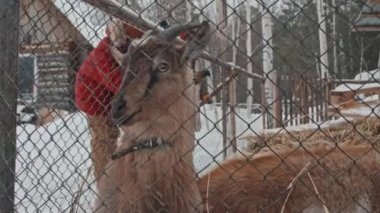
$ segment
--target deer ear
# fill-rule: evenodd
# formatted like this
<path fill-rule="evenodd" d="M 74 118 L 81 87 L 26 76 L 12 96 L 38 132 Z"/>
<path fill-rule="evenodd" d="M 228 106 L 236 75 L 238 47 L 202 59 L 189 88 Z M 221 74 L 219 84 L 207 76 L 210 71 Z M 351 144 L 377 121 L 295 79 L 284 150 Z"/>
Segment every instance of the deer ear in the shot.
<path fill-rule="evenodd" d="M 189 39 L 187 43 L 184 47 L 184 48 L 181 59 L 184 61 L 191 60 L 197 58 L 201 53 L 204 49 L 208 43 L 210 39 L 210 33 L 211 29 L 209 24 L 207 21 L 203 21 L 196 29 L 189 32 Z"/>

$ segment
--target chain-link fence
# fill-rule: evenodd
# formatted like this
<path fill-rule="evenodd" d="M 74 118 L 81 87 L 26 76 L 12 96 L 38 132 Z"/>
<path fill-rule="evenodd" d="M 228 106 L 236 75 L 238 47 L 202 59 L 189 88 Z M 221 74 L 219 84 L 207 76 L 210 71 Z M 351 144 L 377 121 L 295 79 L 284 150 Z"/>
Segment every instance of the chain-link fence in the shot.
<path fill-rule="evenodd" d="M 0 0 L 0 62 L 0 212 L 286 212 L 380 212 L 380 154 L 377 142 L 380 138 L 379 104 L 380 94 L 380 1 L 374 0 L 267 0 L 146 0 L 142 1 L 114 0 L 28 0 L 18 1 Z"/>

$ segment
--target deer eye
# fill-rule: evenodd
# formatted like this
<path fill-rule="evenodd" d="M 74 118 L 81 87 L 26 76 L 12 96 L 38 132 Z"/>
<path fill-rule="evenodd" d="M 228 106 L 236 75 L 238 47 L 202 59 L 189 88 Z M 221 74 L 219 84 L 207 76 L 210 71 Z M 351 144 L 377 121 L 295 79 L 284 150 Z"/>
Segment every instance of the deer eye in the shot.
<path fill-rule="evenodd" d="M 157 70 L 162 73 L 170 71 L 169 70 L 169 64 L 166 62 L 162 62 L 157 66 Z"/>

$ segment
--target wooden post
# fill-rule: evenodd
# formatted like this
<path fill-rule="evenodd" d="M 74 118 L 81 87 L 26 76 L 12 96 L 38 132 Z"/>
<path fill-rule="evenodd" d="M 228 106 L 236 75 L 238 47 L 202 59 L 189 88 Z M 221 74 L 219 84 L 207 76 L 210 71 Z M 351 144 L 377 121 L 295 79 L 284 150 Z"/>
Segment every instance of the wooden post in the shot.
<path fill-rule="evenodd" d="M 225 31 L 227 26 L 227 17 L 226 13 L 227 9 L 227 5 L 225 0 L 218 0 L 216 2 L 218 18 L 218 25 L 220 36 L 220 49 L 223 53 L 221 56 L 222 59 L 225 59 L 226 55 L 224 53 L 227 47 L 226 41 L 224 37 L 223 36 L 223 31 Z M 228 96 L 228 87 L 224 87 L 221 92 L 222 112 L 222 125 L 223 143 L 223 147 L 224 149 L 223 154 L 223 158 L 226 159 L 227 157 L 228 136 L 227 133 L 227 124 Z M 223 71 L 226 68 L 222 67 L 220 68 L 221 72 L 221 82 L 223 82 L 227 77 L 227 73 Z"/>
<path fill-rule="evenodd" d="M 262 114 L 262 123 L 263 123 L 262 125 L 263 129 L 267 129 L 268 128 L 267 121 L 266 123 L 267 119 L 267 113 L 268 115 L 267 110 L 268 112 L 267 107 L 267 105 L 265 93 L 265 84 L 263 80 L 261 83 L 260 90 L 261 88 L 261 98 Z"/>
<path fill-rule="evenodd" d="M 272 72 L 275 72 L 273 76 L 275 78 L 272 80 L 276 81 L 274 83 L 274 92 L 273 96 L 274 100 L 273 108 L 274 116 L 274 127 L 281 127 L 282 125 L 282 92 L 280 88 L 279 83 L 277 72 L 276 70 Z"/>
<path fill-rule="evenodd" d="M 329 118 L 328 109 L 328 108 L 331 102 L 331 96 L 330 94 L 331 86 L 330 84 L 331 82 L 329 77 L 328 77 L 324 79 L 325 85 L 325 92 L 324 109 L 324 121 L 332 119 L 331 118 L 330 116 Z"/>
<path fill-rule="evenodd" d="M 16 76 L 18 68 L 18 37 L 19 15 L 19 1 L 0 0 L 0 67 L 0 213 L 10 213 L 14 212 L 14 196 L 15 174 L 16 139 L 16 118 L 17 96 Z"/>
<path fill-rule="evenodd" d="M 230 142 L 232 154 L 237 152 L 236 133 L 236 114 L 235 110 L 236 104 L 236 76 L 232 75 L 230 76 L 232 79 L 229 85 L 229 93 L 230 113 L 230 130 L 229 128 L 230 134 L 229 133 L 230 138 Z"/>
<path fill-rule="evenodd" d="M 288 121 L 289 125 L 287 126 L 293 126 L 295 121 L 295 107 L 296 109 L 295 102 L 296 104 L 295 99 L 296 91 L 294 87 L 294 76 L 289 76 L 289 93 L 290 91 L 289 98 L 290 101 L 289 106 L 289 123 Z"/>
<path fill-rule="evenodd" d="M 309 102 L 309 76 L 305 73 L 301 75 L 302 87 L 302 93 L 303 95 L 301 96 L 302 102 L 301 101 L 302 105 L 302 123 L 304 124 L 309 123 L 310 119 Z"/>
<path fill-rule="evenodd" d="M 278 77 L 278 84 L 280 84 L 279 82 L 285 81 L 287 83 L 282 83 L 284 92 L 282 93 L 281 94 L 281 98 L 283 102 L 284 116 L 283 122 L 282 122 L 284 126 L 287 126 L 287 122 L 289 118 L 289 82 L 287 76 L 282 76 Z"/>

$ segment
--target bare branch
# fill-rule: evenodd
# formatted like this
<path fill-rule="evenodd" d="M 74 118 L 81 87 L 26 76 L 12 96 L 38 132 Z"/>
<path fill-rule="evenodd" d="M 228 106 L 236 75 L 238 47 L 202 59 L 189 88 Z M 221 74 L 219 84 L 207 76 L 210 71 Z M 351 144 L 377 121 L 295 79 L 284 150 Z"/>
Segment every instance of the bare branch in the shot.
<path fill-rule="evenodd" d="M 208 99 L 209 100 L 213 97 L 224 88 L 224 86 L 228 85 L 236 76 L 237 78 L 238 73 L 237 73 L 232 70 L 231 72 L 230 70 L 230 76 L 228 77 L 222 82 L 216 86 L 216 87 L 208 96 L 207 100 L 204 100 L 202 100 L 199 106 L 200 107 L 207 103 L 207 101 Z"/>

